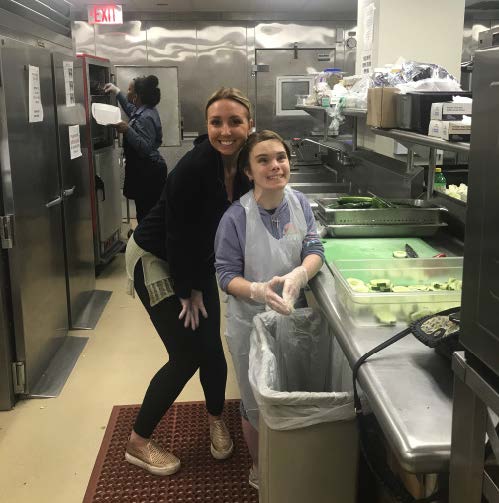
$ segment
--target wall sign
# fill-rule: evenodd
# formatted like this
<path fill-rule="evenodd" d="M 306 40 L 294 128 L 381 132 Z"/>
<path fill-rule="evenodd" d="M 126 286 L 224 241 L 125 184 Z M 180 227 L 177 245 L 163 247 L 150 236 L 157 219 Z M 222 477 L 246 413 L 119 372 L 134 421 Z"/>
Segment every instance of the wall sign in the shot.
<path fill-rule="evenodd" d="M 89 24 L 123 24 L 122 5 L 87 5 L 88 21 Z"/>

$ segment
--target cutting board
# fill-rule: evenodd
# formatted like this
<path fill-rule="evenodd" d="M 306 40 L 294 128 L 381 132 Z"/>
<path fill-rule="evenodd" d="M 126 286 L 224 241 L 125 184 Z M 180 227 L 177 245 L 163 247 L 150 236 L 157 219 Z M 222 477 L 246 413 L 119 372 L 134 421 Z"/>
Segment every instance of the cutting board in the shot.
<path fill-rule="evenodd" d="M 420 258 L 430 258 L 439 253 L 439 251 L 435 249 L 419 238 L 398 238 L 349 238 L 323 239 L 326 261 L 331 262 L 335 260 L 347 259 L 384 258 L 393 258 L 393 251 L 400 250 L 405 250 L 405 244 L 409 244 L 418 254 Z"/>

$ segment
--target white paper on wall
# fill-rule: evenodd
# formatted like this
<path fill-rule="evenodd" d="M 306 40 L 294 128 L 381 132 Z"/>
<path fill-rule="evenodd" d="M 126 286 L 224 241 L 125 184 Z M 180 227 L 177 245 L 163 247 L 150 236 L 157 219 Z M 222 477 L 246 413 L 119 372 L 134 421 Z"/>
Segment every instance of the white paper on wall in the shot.
<path fill-rule="evenodd" d="M 70 156 L 71 160 L 81 156 L 82 156 L 80 138 L 79 125 L 68 126 L 69 134 Z"/>
<path fill-rule="evenodd" d="M 64 81 L 65 85 L 66 105 L 68 107 L 75 106 L 74 81 L 73 68 L 73 61 L 63 61 Z"/>
<path fill-rule="evenodd" d="M 374 22 L 375 4 L 371 3 L 364 8 L 363 15 L 363 39 L 362 62 L 362 73 L 366 74 L 371 73 L 372 67 L 372 54 L 374 31 Z"/>
<path fill-rule="evenodd" d="M 40 82 L 39 67 L 29 65 L 28 69 L 29 73 L 28 81 L 29 91 L 29 123 L 39 122 L 43 122 L 43 107 L 41 99 L 41 91 Z"/>

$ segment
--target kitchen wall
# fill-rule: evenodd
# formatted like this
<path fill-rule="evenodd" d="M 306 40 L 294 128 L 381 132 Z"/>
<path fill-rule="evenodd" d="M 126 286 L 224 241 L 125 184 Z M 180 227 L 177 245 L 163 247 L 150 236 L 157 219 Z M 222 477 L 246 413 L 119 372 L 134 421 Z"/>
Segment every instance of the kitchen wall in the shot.
<path fill-rule="evenodd" d="M 179 71 L 179 95 L 184 132 L 205 132 L 204 117 L 204 105 L 209 95 L 221 85 L 237 87 L 246 93 L 255 102 L 255 78 L 251 71 L 257 49 L 291 48 L 295 42 L 299 48 L 317 48 L 333 46 L 336 51 L 336 61 L 351 75 L 355 70 L 355 50 L 346 49 L 344 42 L 348 36 L 348 32 L 355 31 L 356 21 L 338 21 L 330 20 L 306 21 L 210 20 L 135 20 L 116 26 L 91 25 L 82 21 L 74 21 L 73 26 L 73 37 L 75 50 L 109 58 L 113 64 L 128 65 L 177 66 Z"/>

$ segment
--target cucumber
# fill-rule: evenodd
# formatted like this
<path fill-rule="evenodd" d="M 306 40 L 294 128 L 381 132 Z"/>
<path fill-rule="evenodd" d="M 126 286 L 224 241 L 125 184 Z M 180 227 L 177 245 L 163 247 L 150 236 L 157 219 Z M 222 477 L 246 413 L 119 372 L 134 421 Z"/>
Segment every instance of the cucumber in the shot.
<path fill-rule="evenodd" d="M 400 250 L 395 250 L 397 251 L 393 251 L 392 254 L 394 258 L 407 258 L 407 254 L 406 251 Z"/>
<path fill-rule="evenodd" d="M 380 324 L 385 325 L 391 326 L 396 324 L 396 317 L 390 311 L 386 310 L 378 310 L 374 312 L 374 313 L 376 317 Z"/>
<path fill-rule="evenodd" d="M 404 286 L 393 286 L 392 288 L 392 292 L 397 293 L 402 293 L 409 292 L 410 290 L 408 287 Z"/>
<path fill-rule="evenodd" d="M 354 292 L 361 293 L 368 293 L 369 289 L 367 285 L 361 280 L 354 278 L 347 278 L 347 281 Z"/>

